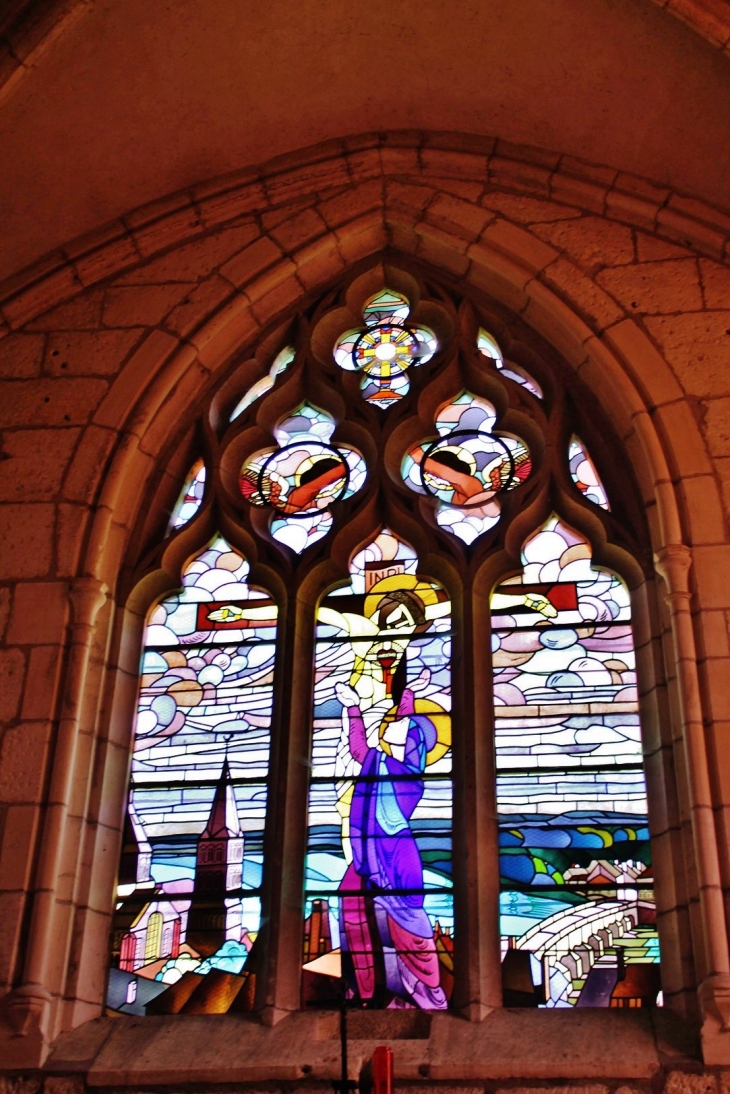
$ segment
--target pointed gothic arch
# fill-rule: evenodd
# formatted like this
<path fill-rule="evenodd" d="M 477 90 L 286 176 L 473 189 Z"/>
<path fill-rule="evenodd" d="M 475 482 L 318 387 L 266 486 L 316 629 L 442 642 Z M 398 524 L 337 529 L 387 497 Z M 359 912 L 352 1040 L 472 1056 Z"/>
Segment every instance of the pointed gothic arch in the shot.
<path fill-rule="evenodd" d="M 327 361 L 332 339 L 346 317 L 338 319 L 337 298 L 330 292 L 314 312 L 303 312 L 297 328 L 289 323 L 268 341 L 271 350 L 279 353 L 280 345 L 294 339 L 295 362 L 255 407 L 251 404 L 227 426 L 225 418 L 240 406 L 236 372 L 212 401 L 214 428 L 203 418 L 200 435 L 211 473 L 206 472 L 206 491 L 190 521 L 173 534 L 161 552 L 158 548 L 142 566 L 149 571 L 136 595 L 146 598 L 159 579 L 154 577 L 154 559 L 182 560 L 202 535 L 209 535 L 215 520 L 218 528 L 224 525 L 246 555 L 264 571 L 293 575 L 297 567 L 311 570 L 306 582 L 319 600 L 323 575 L 334 564 L 341 571 L 352 551 L 345 546 L 362 540 L 368 526 L 375 530 L 386 512 L 392 526 L 423 545 L 435 571 L 452 570 L 450 585 L 457 583 L 461 614 L 473 615 L 473 609 L 464 605 L 472 599 L 472 577 L 464 585 L 464 566 L 462 549 L 440 537 L 433 519 L 428 520 L 430 499 L 409 499 L 401 477 L 401 460 L 409 439 L 422 437 L 449 396 L 457 395 L 464 376 L 482 399 L 490 396 L 499 412 L 500 426 L 508 435 L 526 437 L 536 473 L 526 481 L 519 504 L 504 494 L 504 515 L 493 520 L 514 539 L 533 529 L 540 510 L 550 503 L 550 493 L 559 490 L 565 505 L 592 534 L 606 558 L 622 556 L 636 580 L 643 566 L 627 561 L 641 555 L 640 542 L 649 538 L 641 525 L 639 500 L 631 501 L 626 476 L 614 471 L 615 482 L 623 482 L 623 494 L 615 487 L 619 509 L 632 513 L 637 527 L 627 540 L 619 521 L 583 504 L 566 468 L 570 433 L 562 422 L 567 410 L 557 411 L 555 403 L 561 401 L 561 376 L 520 338 L 519 325 L 502 323 L 500 337 L 505 339 L 505 353 L 512 359 L 517 354 L 518 368 L 534 370 L 545 392 L 527 403 L 513 387 L 481 361 L 476 353 L 477 326 L 466 304 L 459 310 L 435 281 L 429 286 L 432 303 L 426 310 L 432 325 L 438 327 L 444 352 L 431 368 L 427 381 L 418 386 L 417 412 L 403 415 L 395 428 L 387 428 L 382 466 L 378 449 L 360 423 L 357 386 L 344 376 L 344 393 L 338 384 L 326 384 L 318 377 L 317 362 Z M 320 405 L 337 425 L 333 443 L 351 443 L 368 461 L 368 481 L 362 498 L 353 497 L 345 504 L 348 520 L 340 520 L 320 548 L 315 543 L 300 561 L 277 547 L 267 526 L 268 516 L 236 498 L 238 469 L 270 440 L 277 422 L 286 421 L 286 412 L 303 405 Z M 456 952 L 456 1003 L 462 1007 L 476 996 L 478 1010 L 499 1003 L 500 987 L 493 940 L 487 940 L 487 926 L 495 917 L 475 908 L 468 919 L 462 910 L 464 920 L 480 927 L 465 942 L 463 954 Z M 288 974 L 277 976 L 278 999 L 261 986 L 257 1005 L 290 1009 L 296 1005 L 298 973 L 292 959 L 298 945 L 293 923 L 284 928 L 284 907 L 278 933 L 272 916 L 268 945 L 281 950 L 281 956 L 289 965 Z M 413 274 L 400 273 L 392 264 L 384 269 L 376 266 L 355 277 L 342 300 L 363 301 L 375 285 L 405 284 L 412 297 L 421 291 L 416 267 Z M 495 537 L 481 535 L 474 547 L 469 546 L 470 568 L 479 572 L 479 558 L 486 560 L 483 543 Z M 478 891 L 477 906 L 494 887 L 484 873 L 478 885 L 462 883 L 462 889 Z M 482 743 L 482 790 L 492 782 L 491 767 Z M 544 454 L 547 443 L 566 452 L 549 467 Z M 466 355 L 467 364 L 460 363 L 452 332 L 460 327 L 461 356 Z M 467 695 L 472 688 L 468 672 L 461 677 L 460 695 Z M 267 457 L 252 481 L 258 484 L 272 457 Z M 313 330 L 313 355 L 308 349 L 304 330 Z M 290 811 L 292 791 L 286 791 L 287 803 L 279 803 L 284 812 Z M 479 656 L 472 628 L 470 657 Z M 581 432 L 592 429 L 587 414 L 581 422 Z M 472 761 L 461 754 L 462 776 Z M 293 847 L 283 852 L 290 863 L 296 858 Z M 485 845 L 489 839 L 482 833 L 470 836 Z M 500 319 L 492 313 L 487 320 L 491 329 Z M 482 736 L 488 729 L 491 717 L 483 717 Z M 612 534 L 626 546 L 609 545 Z M 474 968 L 484 967 L 474 985 Z M 386 484 L 400 480 L 396 493 Z M 468 822 L 464 815 L 458 822 L 463 831 Z M 541 474 L 545 482 L 542 492 L 538 485 Z M 475 785 L 472 792 L 479 797 L 480 789 Z M 545 427 L 551 414 L 553 426 Z M 311 556 L 319 560 L 312 568 Z M 471 749 L 480 747 L 475 738 Z M 284 577 L 283 587 L 292 579 Z"/>
<path fill-rule="evenodd" d="M 556 298 L 550 299 L 546 290 L 533 284 L 529 294 L 530 302 L 526 314 L 528 321 L 543 328 L 549 340 L 571 361 L 585 353 L 579 372 L 595 381 L 596 389 L 613 411 L 617 402 L 623 402 L 623 421 L 627 423 L 630 445 L 638 434 L 641 439 L 642 457 L 636 464 L 639 478 L 643 479 L 648 463 L 653 464 L 654 484 L 650 490 L 659 515 L 658 528 L 652 528 L 654 549 L 662 550 L 673 580 L 681 582 L 683 561 L 679 524 L 670 491 L 666 487 L 670 481 L 665 458 L 640 396 L 608 350 L 589 333 L 587 337 L 581 323 Z M 126 483 L 136 460 L 139 467 L 152 465 L 155 443 L 161 451 L 164 431 L 179 413 L 181 405 L 190 403 L 191 391 L 200 390 L 207 379 L 207 369 L 198 371 L 198 366 L 193 363 L 193 352 L 188 349 L 175 360 L 162 367 L 161 376 L 170 373 L 152 394 L 148 406 L 163 408 L 163 415 L 154 422 L 154 411 L 137 418 L 134 428 L 138 430 L 146 418 L 151 428 L 144 440 L 131 439 L 127 452 L 120 451 L 116 468 L 106 479 L 103 498 L 99 511 L 97 531 L 93 533 L 88 556 L 90 570 L 95 570 L 97 576 L 82 579 L 78 586 L 77 601 L 81 610 L 87 607 L 88 615 L 77 618 L 78 635 L 83 641 L 95 610 L 105 609 L 102 574 L 108 577 L 111 585 L 119 571 L 118 562 L 124 552 L 120 531 L 125 519 L 124 507 L 118 503 L 126 494 L 126 503 L 130 513 L 139 506 L 139 499 L 131 497 Z M 129 602 L 129 612 L 140 620 L 140 612 L 150 603 L 150 597 L 175 584 L 174 574 L 194 540 L 183 531 L 175 542 L 169 543 L 163 569 L 150 570 Z M 128 714 L 133 688 L 131 677 L 136 639 L 129 629 L 120 648 L 126 652 L 126 674 L 123 670 L 117 681 L 127 693 L 126 712 L 124 706 L 116 705 L 115 719 L 118 735 L 115 742 L 123 753 L 126 743 L 124 724 Z M 266 574 L 268 581 L 282 589 L 283 584 L 267 561 L 258 561 L 254 537 L 240 529 L 234 530 L 235 521 L 223 510 L 215 514 L 219 526 L 228 531 L 246 553 L 250 553 L 254 563 L 253 573 Z M 220 339 L 216 354 L 211 351 L 208 363 L 228 361 L 231 345 L 240 344 L 241 327 L 234 316 L 228 315 L 221 331 L 221 316 L 211 322 L 211 342 Z M 343 570 L 345 537 L 340 545 L 334 542 L 331 560 L 319 563 L 320 572 Z M 282 982 L 280 996 L 267 999 L 267 1005 L 273 1012 L 287 1010 L 291 1004 L 292 989 Z M 586 518 L 607 561 L 611 554 L 611 548 L 607 543 L 602 520 L 590 521 Z M 494 1003 L 494 995 L 484 991 L 481 1000 L 471 987 L 468 993 L 473 1013 L 478 1013 Z M 213 513 L 203 512 L 198 522 L 197 537 L 205 527 L 210 532 L 215 523 Z M 284 790 L 287 803 L 280 822 L 284 828 L 292 822 L 286 815 L 291 813 L 293 798 Z M 290 664 L 302 659 L 308 643 L 300 637 L 297 655 L 290 653 Z M 475 908 L 472 918 L 480 923 L 479 930 L 483 933 L 488 931 L 488 916 L 478 914 Z M 568 497 L 565 502 L 571 518 L 582 508 L 575 498 Z M 85 669 L 82 641 L 78 648 L 78 663 L 75 667 L 82 677 Z M 318 582 L 313 570 L 303 588 L 311 590 L 305 594 L 310 597 Z M 502 265 L 499 274 L 489 282 L 492 290 L 501 285 L 505 269 Z M 519 261 L 511 267 L 524 285 L 524 268 Z M 722 956 L 705 970 L 722 972 Z M 488 946 L 470 942 L 470 946 L 483 955 L 488 952 Z M 493 969 L 482 976 L 482 988 L 490 978 L 494 984 Z M 476 958 L 470 962 L 470 979 L 480 960 Z M 524 518 L 525 525 L 536 515 L 537 510 Z M 285 914 L 279 936 L 284 936 Z M 91 1013 L 95 1004 L 91 1002 L 85 1013 Z M 143 538 L 138 521 L 136 535 Z M 184 380 L 182 387 L 176 390 L 175 383 Z M 412 533 L 412 521 L 404 521 Z M 173 486 L 178 490 L 182 475 Z M 115 781 L 119 790 L 120 780 L 118 773 Z M 522 521 L 516 520 L 515 529 L 521 526 Z M 611 375 L 612 381 L 607 383 L 606 376 Z M 84 1014 L 83 1003 L 78 1012 Z M 687 635 L 685 630 L 684 639 L 686 649 Z M 243 304 L 238 314 L 243 315 Z M 97 560 L 103 564 L 97 569 Z M 681 586 L 678 595 L 684 595 Z M 93 986 L 89 995 L 95 995 Z M 681 549 L 672 551 L 665 547 Z M 231 322 L 236 329 L 230 330 Z"/>

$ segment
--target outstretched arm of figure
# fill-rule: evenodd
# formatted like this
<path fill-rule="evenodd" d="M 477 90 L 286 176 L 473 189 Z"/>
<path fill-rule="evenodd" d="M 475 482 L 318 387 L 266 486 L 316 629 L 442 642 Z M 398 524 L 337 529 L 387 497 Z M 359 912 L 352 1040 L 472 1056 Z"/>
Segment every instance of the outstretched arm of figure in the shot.
<path fill-rule="evenodd" d="M 429 669 L 424 668 L 421 672 L 416 680 L 411 683 L 404 690 L 398 708 L 396 717 L 405 717 L 411 715 L 415 712 L 415 695 L 420 692 L 426 689 L 430 681 L 431 674 Z"/>
<path fill-rule="evenodd" d="M 525 606 L 529 609 L 539 613 L 548 618 L 555 618 L 558 614 L 557 610 L 542 593 L 507 593 L 499 590 L 493 594 L 491 602 L 492 612 L 508 613 L 511 607 Z"/>
<path fill-rule="evenodd" d="M 362 764 L 368 752 L 367 735 L 359 704 L 360 702 L 357 692 L 351 686 L 338 682 L 335 687 L 337 697 L 347 713 L 348 724 L 350 753 L 356 761 Z"/>

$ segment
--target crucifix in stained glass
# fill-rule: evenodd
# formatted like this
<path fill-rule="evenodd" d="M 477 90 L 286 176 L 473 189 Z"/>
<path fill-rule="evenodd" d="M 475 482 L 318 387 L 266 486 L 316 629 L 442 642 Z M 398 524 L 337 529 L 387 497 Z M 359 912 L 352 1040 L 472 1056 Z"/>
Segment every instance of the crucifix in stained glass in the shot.
<path fill-rule="evenodd" d="M 451 849 L 452 814 L 450 684 L 451 604 L 442 587 L 418 573 L 415 553 L 386 528 L 352 560 L 350 586 L 326 595 L 318 611 L 311 785 L 310 789 L 304 944 L 304 1002 L 332 1001 L 342 975 L 350 999 L 370 1007 L 446 1009 L 453 980 L 453 911 Z"/>

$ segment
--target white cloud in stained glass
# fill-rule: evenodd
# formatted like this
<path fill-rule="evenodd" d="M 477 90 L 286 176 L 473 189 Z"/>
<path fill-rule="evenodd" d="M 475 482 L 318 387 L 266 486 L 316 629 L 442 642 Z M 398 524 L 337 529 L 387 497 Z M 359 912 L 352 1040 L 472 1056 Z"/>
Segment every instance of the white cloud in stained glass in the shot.
<path fill-rule="evenodd" d="M 571 478 L 583 495 L 600 507 L 610 511 L 610 505 L 604 488 L 593 463 L 584 445 L 577 437 L 573 436 L 570 441 L 569 452 L 569 462 Z"/>
<path fill-rule="evenodd" d="M 496 422 L 496 412 L 494 406 L 486 400 L 472 395 L 465 390 L 452 402 L 441 407 L 436 416 L 435 425 L 440 436 L 445 436 L 455 430 L 472 430 L 479 433 L 490 434 Z"/>
<path fill-rule="evenodd" d="M 479 328 L 477 339 L 477 347 L 482 354 L 494 361 L 497 368 L 506 377 L 521 385 L 538 398 L 543 399 L 543 393 L 539 384 L 520 366 L 510 363 L 505 363 L 500 347 L 494 337 L 483 328 Z"/>
<path fill-rule="evenodd" d="M 359 452 L 347 445 L 332 445 L 330 441 L 335 428 L 334 420 L 325 412 L 305 402 L 276 426 L 275 434 L 280 447 L 267 449 L 252 456 L 242 468 L 240 479 L 241 492 L 248 503 L 261 507 L 267 507 L 276 511 L 270 527 L 273 537 L 297 553 L 324 537 L 332 526 L 331 504 L 348 498 L 361 489 L 365 482 L 367 471 L 365 463 Z"/>
<path fill-rule="evenodd" d="M 410 388 L 407 370 L 429 361 L 439 347 L 433 332 L 427 328 L 406 325 L 411 303 L 404 296 L 386 288 L 371 298 L 363 309 L 364 327 L 349 330 L 338 339 L 333 351 L 335 361 L 343 370 L 362 372 L 361 388 L 364 398 L 373 405 L 386 409 L 404 396 Z"/>
<path fill-rule="evenodd" d="M 439 438 L 412 447 L 402 462 L 402 476 L 407 485 L 417 492 L 437 499 L 436 520 L 440 527 L 470 544 L 480 535 L 496 525 L 500 517 L 501 507 L 497 495 L 519 486 L 531 473 L 531 460 L 526 446 L 515 438 L 493 432 L 497 414 L 492 404 L 465 391 L 438 411 L 435 423 Z"/>
<path fill-rule="evenodd" d="M 275 517 L 271 524 L 271 532 L 273 537 L 297 554 L 301 554 L 308 547 L 326 536 L 332 528 L 333 518 L 330 512 L 326 510 L 307 517 L 295 520 L 284 517 Z"/>
<path fill-rule="evenodd" d="M 189 472 L 179 498 L 171 515 L 167 530 L 167 534 L 181 527 L 190 521 L 197 512 L 202 502 L 204 492 L 206 476 L 206 468 L 202 459 L 198 459 L 193 465 Z"/>
<path fill-rule="evenodd" d="M 368 583 L 372 581 L 372 575 L 381 570 L 385 572 L 391 564 L 394 572 L 401 572 L 412 575 L 416 573 L 418 558 L 412 547 L 387 528 L 383 528 L 373 540 L 353 557 L 349 568 L 352 576 L 351 591 L 360 594 L 368 591 Z"/>
<path fill-rule="evenodd" d="M 247 630 L 266 626 L 271 619 L 275 620 L 277 611 L 263 592 L 251 588 L 248 584 L 249 564 L 221 537 L 217 537 L 207 548 L 193 559 L 183 571 L 181 591 L 165 600 L 150 613 L 144 643 L 149 646 L 169 646 L 201 640 L 198 631 L 215 629 L 215 641 L 242 641 Z M 250 601 L 245 608 L 233 610 L 223 619 L 213 619 L 200 625 L 205 613 L 199 607 L 208 601 Z M 260 608 L 255 601 L 266 600 L 266 606 Z M 218 623 L 226 623 L 226 628 L 218 629 Z"/>
<path fill-rule="evenodd" d="M 295 357 L 295 347 L 287 346 L 277 355 L 267 375 L 255 382 L 236 405 L 230 416 L 230 421 L 234 420 L 255 401 L 272 389 L 278 376 L 291 364 Z"/>
<path fill-rule="evenodd" d="M 282 419 L 275 428 L 274 432 L 277 442 L 283 447 L 294 441 L 303 441 L 307 440 L 329 442 L 335 428 L 334 419 L 326 412 L 313 406 L 307 402 L 303 402 L 293 413 Z"/>
<path fill-rule="evenodd" d="M 508 588 L 512 585 L 550 585 L 566 582 L 575 586 L 575 599 L 551 602 L 538 592 L 509 624 L 516 626 L 534 626 L 538 622 L 544 624 L 558 619 L 567 626 L 597 623 L 623 622 L 630 620 L 630 600 L 627 587 L 617 576 L 593 566 L 591 548 L 584 538 L 553 515 L 541 529 L 526 541 L 522 553 L 523 575 L 505 580 L 493 596 L 492 611 L 509 615 Z"/>

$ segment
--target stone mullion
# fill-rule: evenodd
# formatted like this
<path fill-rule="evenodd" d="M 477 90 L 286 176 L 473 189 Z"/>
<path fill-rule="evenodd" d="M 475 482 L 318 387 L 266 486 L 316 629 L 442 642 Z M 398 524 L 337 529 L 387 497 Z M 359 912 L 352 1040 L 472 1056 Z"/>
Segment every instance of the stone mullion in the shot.
<path fill-rule="evenodd" d="M 677 795 L 678 823 L 677 853 L 678 871 L 689 934 L 687 953 L 682 955 L 686 985 L 694 991 L 697 1009 L 699 1005 L 696 995 L 698 985 L 705 976 L 707 967 L 706 942 L 702 914 L 692 818 L 692 796 L 687 767 L 683 720 L 683 708 L 676 668 L 672 629 L 666 629 L 662 637 L 663 651 L 667 666 L 667 705 L 672 727 L 672 758 Z"/>
<path fill-rule="evenodd" d="M 272 834 L 267 855 L 268 878 L 267 882 L 269 934 L 264 982 L 259 998 L 265 1021 L 272 1025 L 291 1012 L 300 1009 L 303 924 L 304 862 L 306 847 L 308 787 L 309 783 L 315 628 L 315 601 L 298 596 L 279 626 L 283 628 L 278 649 L 275 700 L 276 719 L 273 730 L 279 734 L 272 753 L 272 768 L 269 829 Z"/>
<path fill-rule="evenodd" d="M 661 973 L 665 1005 L 688 1018 L 695 1019 L 698 1010 L 690 914 L 690 888 L 685 844 L 691 844 L 691 833 L 683 831 L 682 805 L 678 778 L 683 770 L 681 737 L 674 733 L 679 717 L 663 667 L 662 639 L 658 620 L 653 623 L 649 605 L 655 603 L 656 590 L 651 582 L 632 593 L 632 614 L 639 693 L 643 752 L 649 812 L 657 919 L 661 950 Z"/>
<path fill-rule="evenodd" d="M 473 589 L 465 589 L 460 613 L 455 611 L 456 632 L 453 666 L 454 787 L 454 870 L 456 911 L 455 978 L 453 1006 L 472 1021 L 481 1021 L 492 1008 L 501 1005 L 501 968 L 499 942 L 499 872 L 491 669 L 489 607 L 488 598 Z"/>
<path fill-rule="evenodd" d="M 87 711 L 86 696 L 94 639 L 94 625 L 99 612 L 106 601 L 106 587 L 91 577 L 77 580 L 71 592 L 74 620 L 65 680 L 66 691 L 65 706 L 58 728 L 45 819 L 34 888 L 33 911 L 30 924 L 22 981 L 6 1002 L 6 1013 L 12 1030 L 26 1036 L 32 1032 L 40 1039 L 34 1042 L 38 1063 L 42 1061 L 46 1045 L 56 1033 L 53 1005 L 62 995 L 65 987 L 68 958 L 72 943 L 74 884 L 79 868 L 82 829 L 93 756 L 93 736 L 83 728 Z"/>
<path fill-rule="evenodd" d="M 724 1063 L 727 1050 L 719 1043 L 730 1022 L 730 958 L 721 874 L 697 667 L 695 641 L 690 607 L 691 597 L 688 577 L 692 559 L 690 549 L 680 543 L 662 547 L 656 557 L 656 568 L 665 581 L 667 602 L 671 618 L 678 693 L 681 706 L 683 737 L 692 822 L 693 845 L 699 894 L 699 906 L 704 944 L 703 974 L 698 991 L 704 1018 L 702 1033 L 703 1055 L 706 1063 Z"/>

